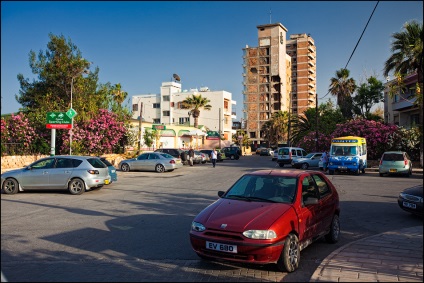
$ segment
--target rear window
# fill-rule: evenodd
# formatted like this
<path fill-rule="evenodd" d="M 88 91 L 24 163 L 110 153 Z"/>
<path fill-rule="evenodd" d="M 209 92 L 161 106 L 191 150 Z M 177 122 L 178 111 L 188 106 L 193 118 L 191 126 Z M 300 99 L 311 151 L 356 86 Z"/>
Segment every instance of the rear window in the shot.
<path fill-rule="evenodd" d="M 281 148 L 279 152 L 280 155 L 289 155 L 289 148 Z"/>
<path fill-rule="evenodd" d="M 95 168 L 107 168 L 107 167 L 100 159 L 96 158 L 90 158 L 86 160 Z"/>
<path fill-rule="evenodd" d="M 102 159 L 100 160 L 108 166 L 113 166 L 109 161 L 105 159 Z"/>
<path fill-rule="evenodd" d="M 404 160 L 403 155 L 404 154 L 398 153 L 387 153 L 389 154 L 384 154 L 383 157 L 383 161 L 402 161 Z"/>

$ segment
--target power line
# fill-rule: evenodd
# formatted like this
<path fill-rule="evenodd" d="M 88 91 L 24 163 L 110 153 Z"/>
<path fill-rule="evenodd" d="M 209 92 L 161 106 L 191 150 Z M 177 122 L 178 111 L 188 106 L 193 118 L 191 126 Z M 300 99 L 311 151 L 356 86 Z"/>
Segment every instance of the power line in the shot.
<path fill-rule="evenodd" d="M 361 35 L 356 44 L 356 45 L 353 50 L 349 58 L 347 63 L 346 64 L 344 69 L 346 69 L 356 49 L 359 44 L 364 33 L 367 28 L 368 25 L 379 3 L 379 1 L 378 0 L 373 10 Z M 330 92 L 329 90 L 326 95 L 324 95 L 321 99 L 326 97 Z"/>

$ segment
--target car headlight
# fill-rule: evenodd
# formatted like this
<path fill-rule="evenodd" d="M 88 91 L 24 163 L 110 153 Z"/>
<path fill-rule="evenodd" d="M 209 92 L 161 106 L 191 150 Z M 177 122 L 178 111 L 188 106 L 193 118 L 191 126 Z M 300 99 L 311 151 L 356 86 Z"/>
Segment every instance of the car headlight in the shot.
<path fill-rule="evenodd" d="M 333 165 L 333 162 L 329 162 L 329 165 Z"/>
<path fill-rule="evenodd" d="M 404 193 L 400 193 L 399 195 L 401 198 L 405 198 L 405 194 Z"/>
<path fill-rule="evenodd" d="M 248 230 L 243 232 L 243 235 L 248 238 L 253 239 L 273 239 L 277 237 L 277 234 L 272 230 Z"/>
<path fill-rule="evenodd" d="M 353 166 L 357 166 L 357 163 L 355 162 L 354 161 Z"/>
<path fill-rule="evenodd" d="M 200 223 L 196 222 L 192 222 L 191 229 L 195 231 L 200 232 L 204 231 L 206 229 L 205 226 Z"/>

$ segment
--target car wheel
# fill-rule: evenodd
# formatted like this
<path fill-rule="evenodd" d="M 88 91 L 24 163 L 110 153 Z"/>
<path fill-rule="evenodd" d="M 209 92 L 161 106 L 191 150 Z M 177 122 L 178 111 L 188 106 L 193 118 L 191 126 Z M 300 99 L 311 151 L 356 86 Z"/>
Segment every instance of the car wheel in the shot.
<path fill-rule="evenodd" d="M 308 169 L 309 165 L 307 163 L 303 163 L 301 166 L 301 168 L 305 170 Z"/>
<path fill-rule="evenodd" d="M 379 176 L 382 177 L 385 175 L 383 173 L 379 173 Z"/>
<path fill-rule="evenodd" d="M 240 156 L 238 155 L 234 158 L 237 160 L 239 160 Z"/>
<path fill-rule="evenodd" d="M 15 194 L 18 192 L 19 188 L 19 184 L 17 180 L 12 178 L 9 178 L 4 181 L 2 188 L 5 194 Z"/>
<path fill-rule="evenodd" d="M 365 174 L 365 168 L 362 168 L 362 174 Z"/>
<path fill-rule="evenodd" d="M 340 233 L 340 223 L 338 215 L 334 215 L 333 220 L 332 220 L 329 233 L 326 235 L 325 236 L 326 241 L 329 243 L 334 243 L 338 242 Z"/>
<path fill-rule="evenodd" d="M 280 168 L 281 167 L 284 167 L 284 164 L 283 163 L 279 163 Z"/>
<path fill-rule="evenodd" d="M 129 172 L 130 171 L 130 167 L 127 163 L 123 163 L 121 166 L 121 171 L 125 172 Z"/>
<path fill-rule="evenodd" d="M 234 155 L 230 155 L 230 159 L 233 160 L 235 159 L 235 156 Z"/>
<path fill-rule="evenodd" d="M 155 171 L 158 173 L 163 173 L 165 171 L 165 167 L 163 165 L 159 164 L 157 166 L 156 164 Z"/>
<path fill-rule="evenodd" d="M 334 170 L 329 170 L 329 174 L 332 175 L 334 175 Z"/>
<path fill-rule="evenodd" d="M 356 175 L 360 175 L 360 170 L 361 169 L 357 168 L 354 173 Z"/>
<path fill-rule="evenodd" d="M 85 185 L 84 181 L 78 178 L 74 178 L 76 179 L 72 179 L 68 185 L 68 189 L 71 194 L 74 195 L 79 195 L 83 193 L 84 193 L 85 189 Z"/>
<path fill-rule="evenodd" d="M 279 259 L 277 262 L 277 266 L 279 270 L 284 272 L 285 271 L 289 272 L 289 273 L 294 271 L 298 268 L 300 259 L 300 249 L 297 236 L 293 234 L 289 234 L 286 238 L 286 239 L 284 243 L 284 247 Z"/>

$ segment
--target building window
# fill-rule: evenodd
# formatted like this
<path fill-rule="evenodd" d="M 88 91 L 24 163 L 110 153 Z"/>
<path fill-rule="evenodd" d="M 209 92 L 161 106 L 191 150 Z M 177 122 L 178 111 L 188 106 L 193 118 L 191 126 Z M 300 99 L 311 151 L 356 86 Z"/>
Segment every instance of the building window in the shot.
<path fill-rule="evenodd" d="M 160 108 L 160 103 L 153 103 L 153 108 Z"/>
<path fill-rule="evenodd" d="M 153 123 L 156 124 L 160 124 L 160 119 L 153 119 Z"/>
<path fill-rule="evenodd" d="M 168 95 L 164 96 L 163 97 L 163 101 L 170 101 L 170 96 Z"/>
<path fill-rule="evenodd" d="M 163 116 L 167 117 L 170 116 L 170 111 L 163 111 Z"/>
<path fill-rule="evenodd" d="M 256 132 L 249 132 L 250 139 L 251 138 L 256 138 Z"/>
<path fill-rule="evenodd" d="M 415 127 L 419 125 L 419 114 L 414 114 L 410 116 L 411 121 L 411 125 L 409 126 L 414 127 Z"/>
<path fill-rule="evenodd" d="M 179 124 L 182 125 L 187 123 L 188 121 L 189 123 L 189 118 L 187 117 L 180 117 L 179 120 Z"/>
<path fill-rule="evenodd" d="M 133 104 L 132 109 L 133 113 L 135 111 L 138 111 L 138 104 Z"/>

